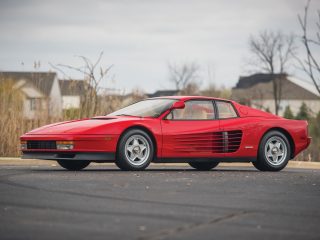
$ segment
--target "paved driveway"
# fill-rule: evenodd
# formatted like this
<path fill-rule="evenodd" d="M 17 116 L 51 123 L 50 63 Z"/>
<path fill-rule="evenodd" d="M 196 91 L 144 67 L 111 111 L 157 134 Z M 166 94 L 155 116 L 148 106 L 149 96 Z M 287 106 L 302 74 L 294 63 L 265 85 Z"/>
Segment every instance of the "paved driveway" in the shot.
<path fill-rule="evenodd" d="M 2 165 L 0 167 L 0 239 L 116 239 L 274 239 L 320 239 L 320 170 L 308 170 L 288 168 L 278 173 L 259 172 L 252 167 L 220 167 L 208 172 L 199 172 L 185 166 L 171 166 L 153 165 L 145 172 L 123 172 L 111 165 L 91 166 L 80 172 L 69 172 L 55 166 L 47 165 L 34 166 L 26 165 Z"/>

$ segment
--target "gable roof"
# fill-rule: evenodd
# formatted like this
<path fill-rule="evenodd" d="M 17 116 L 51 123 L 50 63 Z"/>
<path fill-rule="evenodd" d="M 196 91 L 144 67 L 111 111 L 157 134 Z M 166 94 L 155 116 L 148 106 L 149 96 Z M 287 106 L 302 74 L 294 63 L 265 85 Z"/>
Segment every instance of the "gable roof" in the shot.
<path fill-rule="evenodd" d="M 159 90 L 151 94 L 147 94 L 148 97 L 150 98 L 157 97 L 166 96 L 170 96 L 177 95 L 179 91 L 177 90 Z"/>
<path fill-rule="evenodd" d="M 40 90 L 44 95 L 49 96 L 55 79 L 57 74 L 54 72 L 13 72 L 7 71 L 9 72 L 0 72 L 0 80 L 9 80 L 14 81 L 18 83 L 20 81 L 24 81 L 27 83 L 32 85 Z"/>
<path fill-rule="evenodd" d="M 305 81 L 302 80 L 291 76 L 288 76 L 287 79 L 294 84 L 302 88 L 311 93 L 312 93 L 317 96 L 320 97 L 320 93 L 317 90 L 313 84 L 313 83 Z"/>
<path fill-rule="evenodd" d="M 282 92 L 281 96 L 283 100 L 320 100 L 320 94 L 318 93 L 313 85 L 306 82 L 290 76 L 277 74 L 273 75 L 269 74 L 255 74 L 247 77 L 240 77 L 239 81 L 236 86 L 232 90 L 232 98 L 236 100 L 243 99 L 274 99 L 273 92 L 272 80 L 278 77 L 282 77 Z"/>
<path fill-rule="evenodd" d="M 286 77 L 288 75 L 284 74 L 271 74 L 257 73 L 252 75 L 246 76 L 240 76 L 239 80 L 234 88 L 236 89 L 243 88 L 249 88 L 259 83 L 266 83 L 271 81 L 276 78 L 282 77 Z"/>
<path fill-rule="evenodd" d="M 61 92 L 62 96 L 80 96 L 84 94 L 86 90 L 85 84 L 86 84 L 84 80 L 59 80 L 59 84 L 61 89 Z"/>

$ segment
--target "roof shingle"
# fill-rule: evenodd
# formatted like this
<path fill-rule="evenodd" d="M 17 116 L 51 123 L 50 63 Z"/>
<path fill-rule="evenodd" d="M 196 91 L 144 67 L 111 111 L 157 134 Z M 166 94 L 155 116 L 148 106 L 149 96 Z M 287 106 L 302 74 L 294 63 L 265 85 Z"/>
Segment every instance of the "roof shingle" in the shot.
<path fill-rule="evenodd" d="M 85 91 L 86 91 L 85 84 L 86 84 L 84 80 L 59 80 L 61 91 L 62 96 L 79 96 L 84 95 Z"/>
<path fill-rule="evenodd" d="M 0 72 L 0 80 L 7 80 L 18 81 L 25 80 L 26 82 L 31 84 L 39 89 L 44 95 L 49 96 L 53 85 L 54 80 L 56 77 L 56 73 L 54 72 L 11 72 L 7 71 L 9 72 Z"/>

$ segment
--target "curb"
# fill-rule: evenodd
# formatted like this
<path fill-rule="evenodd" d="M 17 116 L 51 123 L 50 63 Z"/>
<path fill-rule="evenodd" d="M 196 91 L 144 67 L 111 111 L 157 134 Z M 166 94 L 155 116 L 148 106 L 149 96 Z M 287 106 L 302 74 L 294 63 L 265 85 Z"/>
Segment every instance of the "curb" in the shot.
<path fill-rule="evenodd" d="M 0 157 L 0 166 L 7 165 L 47 165 L 51 166 L 56 165 L 56 161 L 47 160 L 25 159 L 9 157 Z M 306 169 L 320 169 L 320 162 L 315 162 L 293 161 L 289 161 L 287 167 L 291 168 Z M 252 163 L 220 163 L 219 166 L 224 167 L 252 167 Z M 151 166 L 161 166 L 182 167 L 187 167 L 190 166 L 186 163 L 158 163 L 156 164 L 152 163 Z M 93 165 L 109 165 L 111 166 L 115 164 L 111 163 L 93 163 Z"/>

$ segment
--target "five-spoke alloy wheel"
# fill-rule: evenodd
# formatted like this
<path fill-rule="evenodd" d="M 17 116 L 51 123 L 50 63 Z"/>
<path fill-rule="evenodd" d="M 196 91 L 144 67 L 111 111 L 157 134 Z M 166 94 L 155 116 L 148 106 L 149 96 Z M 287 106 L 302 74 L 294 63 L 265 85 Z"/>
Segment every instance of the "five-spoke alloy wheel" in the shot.
<path fill-rule="evenodd" d="M 269 138 L 265 145 L 265 154 L 264 152 L 267 162 L 274 166 L 278 166 L 282 164 L 285 160 L 287 156 L 287 147 L 285 141 L 281 137 L 277 136 L 272 136 L 274 137 Z"/>
<path fill-rule="evenodd" d="M 140 135 L 132 135 L 131 137 L 127 139 L 125 146 L 125 153 L 126 157 L 131 164 L 139 166 L 140 165 L 147 161 L 150 154 L 150 146 L 146 138 Z"/>
<path fill-rule="evenodd" d="M 291 152 L 291 147 L 289 142 L 286 136 L 282 133 L 278 131 L 271 131 L 264 135 L 260 143 L 257 161 L 252 163 L 258 170 L 265 171 L 279 171 L 283 169 L 287 164 L 290 158 Z"/>
<path fill-rule="evenodd" d="M 116 160 L 116 164 L 120 169 L 125 170 L 142 170 L 146 168 L 150 163 L 153 158 L 154 152 L 154 147 L 151 139 L 149 135 L 145 132 L 139 129 L 133 129 L 126 132 L 121 138 L 119 142 Z"/>

